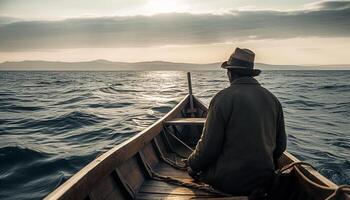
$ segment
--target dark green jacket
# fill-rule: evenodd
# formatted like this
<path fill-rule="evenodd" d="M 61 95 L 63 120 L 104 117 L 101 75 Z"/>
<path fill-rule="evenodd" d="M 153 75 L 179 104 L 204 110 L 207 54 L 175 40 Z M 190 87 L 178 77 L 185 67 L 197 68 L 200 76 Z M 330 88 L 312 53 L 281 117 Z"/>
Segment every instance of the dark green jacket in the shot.
<path fill-rule="evenodd" d="M 218 189 L 228 193 L 237 194 L 248 194 L 253 190 L 260 187 L 267 186 L 273 178 L 274 174 L 274 161 L 278 159 L 286 148 L 286 137 L 282 107 L 279 101 L 274 95 L 264 88 L 252 77 L 243 77 L 234 81 L 231 86 L 219 92 L 211 101 L 208 114 L 202 136 L 197 145 L 195 150 L 190 156 L 188 161 L 191 168 L 195 171 L 201 172 L 200 179 Z"/>

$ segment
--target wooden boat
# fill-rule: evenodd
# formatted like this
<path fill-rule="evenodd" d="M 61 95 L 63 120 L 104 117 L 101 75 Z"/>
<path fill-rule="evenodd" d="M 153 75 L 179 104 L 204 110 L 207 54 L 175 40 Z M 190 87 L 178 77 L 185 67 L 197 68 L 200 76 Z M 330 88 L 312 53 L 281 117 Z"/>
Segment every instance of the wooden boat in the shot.
<path fill-rule="evenodd" d="M 155 174 L 171 177 L 185 183 L 193 183 L 193 179 L 184 171 L 176 168 L 176 164 L 181 165 L 181 158 L 188 156 L 200 136 L 207 112 L 207 108 L 199 99 L 192 95 L 190 86 L 190 94 L 185 97 L 168 113 L 151 126 L 110 150 L 97 158 L 48 195 L 45 199 L 49 200 L 58 199 L 85 199 L 98 200 L 121 199 L 232 199 L 248 199 L 248 197 L 226 197 L 204 190 L 179 185 L 155 178 Z M 272 199 L 325 199 L 337 191 L 336 196 L 328 199 L 350 199 L 348 194 L 340 192 L 339 187 L 309 166 L 299 165 L 290 166 L 289 173 L 282 174 Z M 279 161 L 279 167 L 282 168 L 300 161 L 289 153 L 285 152 Z"/>

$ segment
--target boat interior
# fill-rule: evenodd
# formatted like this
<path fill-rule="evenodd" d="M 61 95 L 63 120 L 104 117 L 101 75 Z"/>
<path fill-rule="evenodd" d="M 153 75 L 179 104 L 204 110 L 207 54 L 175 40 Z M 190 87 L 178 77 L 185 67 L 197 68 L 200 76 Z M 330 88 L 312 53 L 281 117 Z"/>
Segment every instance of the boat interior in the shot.
<path fill-rule="evenodd" d="M 198 183 L 189 176 L 187 172 L 179 167 L 183 165 L 182 159 L 188 157 L 200 137 L 207 113 L 207 107 L 197 98 L 192 95 L 187 95 L 177 106 L 161 119 L 145 130 L 119 145 L 97 158 L 49 195 L 45 199 L 83 199 L 100 200 L 123 199 L 232 199 L 240 200 L 247 199 L 250 197 L 238 196 L 223 196 L 207 191 L 169 182 L 158 178 L 155 174 L 164 178 L 176 179 L 184 183 Z M 296 165 L 287 169 L 288 173 L 281 174 L 281 179 L 273 199 L 301 199 L 305 200 L 312 199 L 325 199 L 334 193 L 338 186 L 320 174 L 310 166 Z M 284 167 L 299 160 L 292 155 L 286 152 L 279 161 L 279 167 Z M 347 194 L 341 192 L 342 198 L 347 199 Z"/>

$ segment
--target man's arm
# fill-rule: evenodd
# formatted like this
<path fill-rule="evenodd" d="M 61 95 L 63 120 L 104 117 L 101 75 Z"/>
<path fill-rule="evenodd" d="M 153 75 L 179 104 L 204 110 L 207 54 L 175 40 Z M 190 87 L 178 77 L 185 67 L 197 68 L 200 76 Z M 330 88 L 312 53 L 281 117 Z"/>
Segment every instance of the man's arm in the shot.
<path fill-rule="evenodd" d="M 279 111 L 277 120 L 277 124 L 276 143 L 276 147 L 273 154 L 274 161 L 276 166 L 278 165 L 276 165 L 278 161 L 278 160 L 286 149 L 287 142 L 287 138 L 285 130 L 284 118 L 283 111 L 281 104 L 279 102 Z"/>
<path fill-rule="evenodd" d="M 207 117 L 205 125 L 203 131 L 202 135 L 193 153 L 189 156 L 188 161 L 191 168 L 195 171 L 200 171 L 208 167 L 211 163 L 215 161 L 221 152 L 222 147 L 224 138 L 225 123 L 223 119 L 222 114 L 219 109 L 214 100 L 212 100 Z"/>

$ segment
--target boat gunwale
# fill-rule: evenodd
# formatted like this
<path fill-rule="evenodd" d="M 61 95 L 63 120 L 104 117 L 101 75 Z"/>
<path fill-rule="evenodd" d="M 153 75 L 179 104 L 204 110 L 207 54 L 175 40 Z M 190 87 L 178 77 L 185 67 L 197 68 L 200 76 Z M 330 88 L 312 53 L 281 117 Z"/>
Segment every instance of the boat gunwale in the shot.
<path fill-rule="evenodd" d="M 318 171 L 311 167 L 302 165 L 300 166 L 295 166 L 299 175 L 301 175 L 309 179 L 308 181 L 310 181 L 313 179 L 317 180 L 318 182 L 313 183 L 316 184 L 317 184 L 323 187 L 329 187 L 329 189 L 334 189 L 338 188 L 338 185 L 334 183 L 330 180 L 318 172 Z M 300 160 L 290 153 L 286 151 L 283 154 L 283 158 L 281 159 L 285 159 L 285 164 L 289 164 L 295 162 L 300 162 Z M 303 173 L 302 171 L 307 172 L 309 173 L 307 174 Z"/>
<path fill-rule="evenodd" d="M 98 174 L 106 176 L 112 172 L 120 164 L 133 156 L 156 136 L 161 132 L 164 121 L 170 119 L 168 118 L 173 118 L 172 114 L 177 114 L 177 112 L 182 110 L 186 106 L 189 99 L 190 94 L 187 94 L 172 110 L 167 113 L 161 118 L 147 128 L 114 147 L 96 158 L 85 166 L 44 198 L 45 200 L 54 199 L 62 199 L 69 198 L 73 191 L 80 187 L 83 187 L 94 183 L 103 177 L 99 177 L 94 176 L 94 173 L 101 172 Z M 82 197 L 87 195 L 85 194 L 80 194 Z M 88 188 L 84 188 L 83 190 L 88 191 Z M 137 146 L 137 149 L 133 149 L 131 148 Z M 134 150 L 131 152 L 128 150 Z"/>

